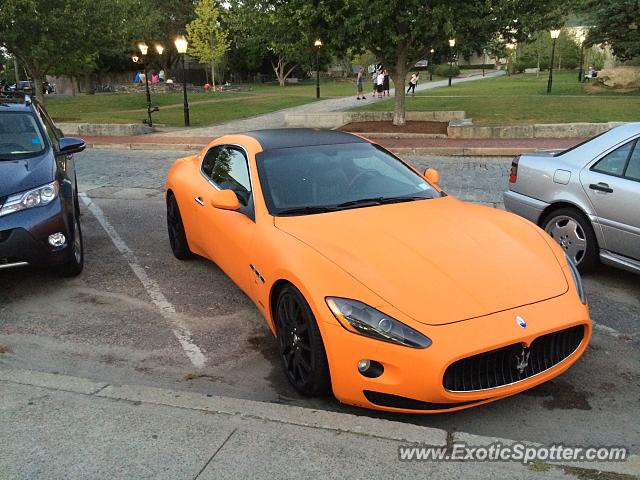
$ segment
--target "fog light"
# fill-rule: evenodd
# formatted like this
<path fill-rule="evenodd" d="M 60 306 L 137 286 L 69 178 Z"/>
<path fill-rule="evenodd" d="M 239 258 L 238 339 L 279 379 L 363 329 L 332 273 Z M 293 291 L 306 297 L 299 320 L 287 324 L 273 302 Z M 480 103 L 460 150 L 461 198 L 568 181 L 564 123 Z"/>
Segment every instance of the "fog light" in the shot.
<path fill-rule="evenodd" d="M 371 378 L 376 378 L 380 376 L 384 372 L 384 368 L 382 364 L 376 361 L 367 359 L 362 359 L 357 363 L 357 367 L 360 374 L 366 377 Z"/>
<path fill-rule="evenodd" d="M 362 359 L 364 360 L 360 360 L 357 365 L 358 369 L 361 373 L 367 371 L 370 367 L 370 360 L 366 359 Z"/>
<path fill-rule="evenodd" d="M 66 241 L 66 238 L 64 234 L 60 232 L 58 232 L 53 234 L 48 237 L 48 242 L 51 246 L 55 247 L 59 247 L 64 245 Z"/>

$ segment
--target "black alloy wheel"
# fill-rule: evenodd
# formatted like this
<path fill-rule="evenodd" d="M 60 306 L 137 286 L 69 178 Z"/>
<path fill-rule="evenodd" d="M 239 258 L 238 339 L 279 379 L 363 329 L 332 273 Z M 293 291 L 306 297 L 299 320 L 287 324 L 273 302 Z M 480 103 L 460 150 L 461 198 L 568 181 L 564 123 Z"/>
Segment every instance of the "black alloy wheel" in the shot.
<path fill-rule="evenodd" d="M 189 248 L 184 227 L 178 205 L 175 196 L 172 195 L 167 202 L 167 223 L 169 240 L 172 251 L 175 257 L 180 260 L 185 260 L 191 258 L 193 255 Z"/>
<path fill-rule="evenodd" d="M 282 367 L 288 380 L 299 393 L 306 396 L 317 396 L 327 394 L 330 390 L 330 374 L 325 351 L 320 332 L 312 312 L 300 292 L 293 285 L 288 285 L 279 292 L 276 304 L 275 319 Z"/>

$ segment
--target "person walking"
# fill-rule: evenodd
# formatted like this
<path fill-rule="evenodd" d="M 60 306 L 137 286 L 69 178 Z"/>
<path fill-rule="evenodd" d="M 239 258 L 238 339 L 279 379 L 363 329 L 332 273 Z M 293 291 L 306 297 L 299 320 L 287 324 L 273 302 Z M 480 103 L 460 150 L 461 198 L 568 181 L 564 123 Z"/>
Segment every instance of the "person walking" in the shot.
<path fill-rule="evenodd" d="M 377 81 L 377 88 L 378 98 L 382 98 L 383 97 L 384 89 L 384 73 L 381 71 L 378 72 L 376 83 Z"/>
<path fill-rule="evenodd" d="M 388 71 L 385 68 L 383 71 L 383 96 L 389 96 L 390 94 L 390 79 Z"/>
<path fill-rule="evenodd" d="M 364 70 L 364 68 L 360 68 L 358 71 L 357 76 L 357 100 L 364 99 L 362 100 L 366 99 L 363 92 Z"/>
<path fill-rule="evenodd" d="M 412 93 L 412 95 L 415 95 L 415 88 L 416 88 L 419 77 L 419 73 L 413 73 L 410 79 L 408 88 L 406 94 Z"/>
<path fill-rule="evenodd" d="M 372 89 L 372 97 L 375 98 L 377 91 L 377 80 L 378 72 L 374 69 L 371 75 Z"/>

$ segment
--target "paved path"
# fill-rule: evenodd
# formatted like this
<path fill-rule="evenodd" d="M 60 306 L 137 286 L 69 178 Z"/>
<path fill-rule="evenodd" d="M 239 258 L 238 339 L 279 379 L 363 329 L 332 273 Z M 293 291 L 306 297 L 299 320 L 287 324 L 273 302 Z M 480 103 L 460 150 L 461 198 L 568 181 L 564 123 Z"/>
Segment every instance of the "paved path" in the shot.
<path fill-rule="evenodd" d="M 225 134 L 242 132 L 264 128 L 280 128 L 284 126 L 285 114 L 290 113 L 311 113 L 345 111 L 361 105 L 365 102 L 379 101 L 379 99 L 373 99 L 370 94 L 365 101 L 359 101 L 353 96 L 318 101 L 249 118 L 228 122 L 223 124 L 206 127 L 175 130 L 150 135 L 155 138 L 164 136 L 173 137 L 187 135 L 191 137 L 204 137 L 213 138 Z M 505 75 L 504 71 L 488 72 L 485 77 L 478 75 L 455 79 L 452 83 L 461 83 Z M 447 85 L 447 80 L 441 80 L 432 82 L 424 81 L 418 84 L 416 91 L 423 91 L 445 86 Z M 365 82 L 365 91 L 369 90 L 370 85 Z M 394 96 L 395 91 L 393 88 L 390 92 Z"/>

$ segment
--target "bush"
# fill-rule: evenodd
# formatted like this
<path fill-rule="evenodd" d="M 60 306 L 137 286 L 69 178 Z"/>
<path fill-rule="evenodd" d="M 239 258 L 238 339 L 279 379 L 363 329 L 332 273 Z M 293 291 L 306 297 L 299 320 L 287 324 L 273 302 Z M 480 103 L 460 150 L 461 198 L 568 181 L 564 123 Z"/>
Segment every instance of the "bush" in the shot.
<path fill-rule="evenodd" d="M 435 67 L 435 72 L 434 72 L 436 76 L 444 77 L 448 77 L 450 74 L 452 77 L 456 77 L 460 75 L 460 68 L 456 65 L 451 66 L 448 64 L 442 64 Z"/>

